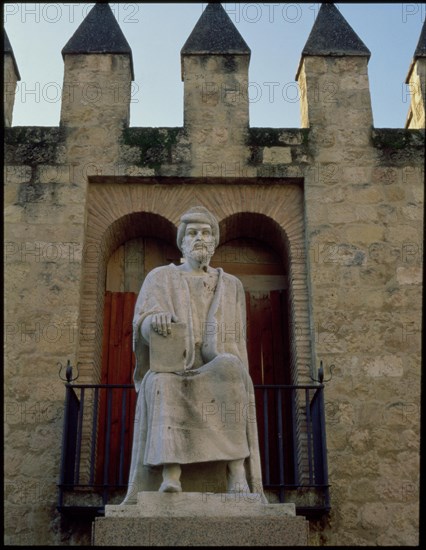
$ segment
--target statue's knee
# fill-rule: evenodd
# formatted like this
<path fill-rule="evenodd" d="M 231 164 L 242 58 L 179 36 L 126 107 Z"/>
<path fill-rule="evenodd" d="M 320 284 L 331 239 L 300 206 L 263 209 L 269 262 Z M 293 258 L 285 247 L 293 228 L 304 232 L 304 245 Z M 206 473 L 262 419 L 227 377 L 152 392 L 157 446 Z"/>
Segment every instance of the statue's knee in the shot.
<path fill-rule="evenodd" d="M 222 362 L 229 368 L 241 369 L 245 367 L 240 359 L 240 358 L 235 355 L 228 353 L 222 353 L 224 354 L 220 354 L 217 358 Z"/>

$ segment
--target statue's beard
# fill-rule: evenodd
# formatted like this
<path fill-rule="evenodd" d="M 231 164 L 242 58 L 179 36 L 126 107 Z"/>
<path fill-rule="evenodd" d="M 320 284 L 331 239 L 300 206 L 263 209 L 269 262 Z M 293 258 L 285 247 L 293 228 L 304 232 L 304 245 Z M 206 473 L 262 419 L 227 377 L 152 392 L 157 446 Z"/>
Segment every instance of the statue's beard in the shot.
<path fill-rule="evenodd" d="M 210 244 L 202 243 L 196 243 L 191 247 L 182 246 L 182 251 L 185 259 L 189 258 L 194 260 L 201 265 L 209 265 L 210 260 L 214 253 L 214 243 L 208 243 Z"/>

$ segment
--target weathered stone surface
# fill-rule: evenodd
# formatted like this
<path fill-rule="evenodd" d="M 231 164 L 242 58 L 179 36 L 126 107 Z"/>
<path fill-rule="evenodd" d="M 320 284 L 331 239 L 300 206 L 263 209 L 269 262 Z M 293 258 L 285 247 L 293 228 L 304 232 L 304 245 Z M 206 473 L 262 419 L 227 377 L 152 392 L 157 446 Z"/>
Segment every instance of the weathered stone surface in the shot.
<path fill-rule="evenodd" d="M 303 518 L 291 518 L 278 520 L 259 518 L 234 518 L 230 519 L 204 518 L 152 518 L 144 520 L 129 518 L 106 518 L 102 520 L 96 520 L 94 527 L 93 545 L 98 546 L 152 546 L 281 546 L 303 546 L 307 544 L 307 535 Z"/>
<path fill-rule="evenodd" d="M 64 128 L 48 127 L 14 127 L 7 130 L 5 137 L 5 142 L 7 146 L 5 149 L 5 161 L 7 165 L 13 165 L 18 166 L 22 169 L 22 165 L 34 165 L 50 163 L 60 163 L 61 159 L 65 159 L 64 154 L 64 143 L 66 132 Z"/>
<path fill-rule="evenodd" d="M 161 546 L 167 545 L 248 546 L 306 545 L 308 532 L 308 524 L 304 518 L 296 515 L 294 504 L 265 504 L 260 501 L 260 495 L 252 494 L 239 495 L 203 493 L 170 493 L 144 492 L 138 494 L 138 504 L 133 506 L 106 506 L 106 517 L 95 519 L 92 542 L 94 546 L 116 545 Z M 269 534 L 265 538 L 266 528 Z"/>
<path fill-rule="evenodd" d="M 260 494 L 250 493 L 229 494 L 225 493 L 191 492 L 172 493 L 152 492 L 145 491 L 137 494 L 137 505 L 108 505 L 105 510 L 105 517 L 137 517 L 141 518 L 158 517 L 204 517 L 208 518 L 219 517 L 241 517 L 246 516 L 261 517 L 281 517 L 285 516 L 296 517 L 295 504 L 267 504 L 263 502 Z"/>
<path fill-rule="evenodd" d="M 131 49 L 113 14 L 112 10 L 108 4 L 96 4 L 90 11 L 73 35 L 62 49 L 62 55 L 70 54 L 93 53 L 101 54 L 110 53 L 121 54 L 125 53 L 131 56 Z"/>
<path fill-rule="evenodd" d="M 302 52 L 302 55 L 327 56 L 333 55 L 338 56 L 352 56 L 357 55 L 370 57 L 370 52 L 363 42 L 356 34 L 333 3 L 322 5 L 317 17 L 314 25 Z"/>
<path fill-rule="evenodd" d="M 402 266 L 397 268 L 397 280 L 399 284 L 404 285 L 421 284 L 423 277 L 422 267 L 404 267 Z"/>
<path fill-rule="evenodd" d="M 227 13 L 220 3 L 214 3 L 210 2 L 207 6 L 181 50 L 181 55 L 208 54 L 226 54 L 237 53 L 240 55 L 250 55 L 250 49 L 240 34 Z"/>
<path fill-rule="evenodd" d="M 292 159 L 291 156 L 291 149 L 282 147 L 265 147 L 263 150 L 263 159 L 264 163 L 279 164 L 286 164 L 290 163 Z"/>

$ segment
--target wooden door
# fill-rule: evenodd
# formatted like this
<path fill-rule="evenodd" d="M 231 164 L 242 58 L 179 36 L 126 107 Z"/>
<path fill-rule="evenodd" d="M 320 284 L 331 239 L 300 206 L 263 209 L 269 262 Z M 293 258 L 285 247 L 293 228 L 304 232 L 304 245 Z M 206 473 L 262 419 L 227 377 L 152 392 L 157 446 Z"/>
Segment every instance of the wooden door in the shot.
<path fill-rule="evenodd" d="M 246 291 L 247 315 L 247 344 L 250 373 L 255 386 L 291 385 L 288 328 L 288 294 L 286 289 L 268 291 Z M 266 484 L 277 484 L 285 480 L 287 484 L 293 481 L 294 460 L 293 427 L 291 396 L 288 390 L 282 389 L 280 397 L 274 388 L 257 388 L 256 393 L 256 409 L 263 479 Z"/>
<path fill-rule="evenodd" d="M 138 238 L 127 241 L 111 255 L 107 268 L 106 287 L 104 309 L 101 383 L 102 384 L 133 384 L 133 375 L 135 364 L 135 359 L 132 348 L 132 323 L 137 296 L 146 274 L 157 266 L 179 261 L 179 253 L 175 246 L 158 239 L 150 238 Z M 136 392 L 132 388 L 128 390 L 115 389 L 111 392 L 110 403 L 106 389 L 100 390 L 98 423 L 96 483 L 114 485 L 127 483 L 130 465 L 136 397 Z"/>
<path fill-rule="evenodd" d="M 237 239 L 224 244 L 218 248 L 210 265 L 223 267 L 225 271 L 238 277 L 242 282 L 245 290 L 247 318 L 247 346 L 250 374 L 255 386 L 264 385 L 288 385 L 292 383 L 290 371 L 288 284 L 283 262 L 277 253 L 262 242 L 251 239 Z M 293 421 L 290 394 L 287 390 L 282 390 L 280 399 L 275 389 L 256 389 L 256 409 L 263 479 L 266 484 L 278 484 L 284 478 L 287 484 L 293 481 L 294 462 Z M 265 406 L 265 391 L 267 402 Z"/>
<path fill-rule="evenodd" d="M 107 483 L 111 485 L 127 482 L 130 462 L 136 395 L 134 389 L 129 390 L 114 388 L 109 395 L 106 389 L 100 389 L 97 455 L 97 483 Z M 105 296 L 101 384 L 131 384 L 135 361 L 132 349 L 132 320 L 137 294 L 132 292 L 114 292 L 106 291 Z M 124 452 L 120 455 L 120 450 L 123 445 Z"/>

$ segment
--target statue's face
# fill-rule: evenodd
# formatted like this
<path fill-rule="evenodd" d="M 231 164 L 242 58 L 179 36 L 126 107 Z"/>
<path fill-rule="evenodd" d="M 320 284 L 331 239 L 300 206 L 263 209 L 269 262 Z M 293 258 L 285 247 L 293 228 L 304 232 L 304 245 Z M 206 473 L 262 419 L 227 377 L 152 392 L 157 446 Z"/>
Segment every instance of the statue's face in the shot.
<path fill-rule="evenodd" d="M 215 239 L 210 225 L 202 223 L 188 223 L 186 227 L 185 234 L 182 240 L 181 248 L 185 259 L 191 258 L 201 263 L 208 263 L 213 255 L 215 248 Z"/>

